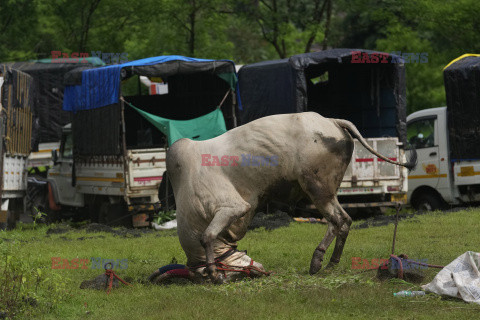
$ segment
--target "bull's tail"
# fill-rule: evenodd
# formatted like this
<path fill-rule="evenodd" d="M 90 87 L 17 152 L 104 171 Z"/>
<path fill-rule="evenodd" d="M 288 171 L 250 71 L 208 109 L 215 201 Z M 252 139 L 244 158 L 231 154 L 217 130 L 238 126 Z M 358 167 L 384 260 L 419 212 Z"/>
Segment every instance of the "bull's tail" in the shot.
<path fill-rule="evenodd" d="M 354 124 L 346 120 L 340 119 L 332 119 L 342 128 L 346 130 L 353 136 L 358 139 L 363 146 L 369 151 L 373 154 L 387 162 L 397 165 L 403 166 L 411 170 L 416 167 L 417 161 L 417 154 L 415 150 L 416 149 L 412 149 L 409 160 L 405 163 L 398 162 L 390 159 L 382 155 L 372 148 L 362 136 Z"/>

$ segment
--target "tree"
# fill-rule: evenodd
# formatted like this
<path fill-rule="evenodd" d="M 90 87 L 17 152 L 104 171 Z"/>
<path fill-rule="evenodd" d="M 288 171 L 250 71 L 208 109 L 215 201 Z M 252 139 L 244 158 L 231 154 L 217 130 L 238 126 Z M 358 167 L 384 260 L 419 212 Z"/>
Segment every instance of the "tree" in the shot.
<path fill-rule="evenodd" d="M 256 1 L 248 0 L 242 0 L 241 5 L 236 8 L 238 13 L 256 23 L 260 29 L 263 37 L 266 41 L 272 45 L 280 58 L 285 58 L 293 54 L 304 52 L 310 52 L 314 43 L 323 40 L 323 47 L 326 48 L 328 44 L 327 42 L 332 12 L 332 0 L 316 0 L 312 1 L 302 0 L 295 1 L 287 0 L 260 0 Z"/>
<path fill-rule="evenodd" d="M 9 1 L 2 1 L 0 8 L 0 61 L 26 60 L 27 59 L 35 58 L 35 51 L 37 44 L 38 35 L 37 12 L 35 2 L 28 0 L 11 0 Z"/>
<path fill-rule="evenodd" d="M 101 0 L 82 0 L 76 1 L 60 0 L 54 1 L 40 0 L 39 7 L 42 13 L 42 23 L 45 27 L 43 31 L 51 36 L 54 40 L 61 48 L 49 48 L 49 42 L 44 47 L 45 51 L 49 53 L 53 49 L 62 49 L 68 51 L 85 52 L 87 49 L 89 39 L 89 35 L 94 25 L 96 16 L 96 12 Z"/>

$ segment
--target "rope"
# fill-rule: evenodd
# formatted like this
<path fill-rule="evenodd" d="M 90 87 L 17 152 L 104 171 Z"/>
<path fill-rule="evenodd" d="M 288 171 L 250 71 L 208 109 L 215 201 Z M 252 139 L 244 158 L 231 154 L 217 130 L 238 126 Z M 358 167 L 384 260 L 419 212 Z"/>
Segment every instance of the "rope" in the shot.
<path fill-rule="evenodd" d="M 257 267 L 253 266 L 254 261 L 252 258 L 249 265 L 244 267 L 240 266 L 236 266 L 228 265 L 220 261 L 232 255 L 234 253 L 239 251 L 233 248 L 227 251 L 216 259 L 213 263 L 206 263 L 194 266 L 188 268 L 192 270 L 197 269 L 203 267 L 207 267 L 211 265 L 215 265 L 217 271 L 224 271 L 224 276 L 226 271 L 235 272 L 242 272 L 246 273 L 249 277 L 252 270 L 256 271 L 267 276 L 268 276 L 272 273 L 261 270 Z"/>
<path fill-rule="evenodd" d="M 203 264 L 203 262 L 194 266 L 188 267 L 189 269 L 193 269 L 193 270 L 209 266 L 209 265 L 213 265 L 220 261 L 225 259 L 230 256 L 234 253 L 237 252 L 236 248 L 231 248 L 221 255 L 215 259 L 215 262 L 210 264 L 205 262 Z"/>
<path fill-rule="evenodd" d="M 227 97 L 231 90 L 232 89 L 229 89 L 224 96 L 219 105 L 217 108 L 218 109 L 220 109 L 225 101 Z"/>
<path fill-rule="evenodd" d="M 217 262 L 217 266 L 216 269 L 219 271 L 241 272 L 246 273 L 249 278 L 252 270 L 253 270 L 258 272 L 264 275 L 269 276 L 271 272 L 268 272 L 264 271 L 257 267 L 253 266 L 254 261 L 252 258 L 251 261 L 249 265 L 244 267 L 238 266 L 230 266 L 225 264 L 221 262 Z M 220 266 L 219 268 L 218 266 L 219 264 Z"/>
<path fill-rule="evenodd" d="M 397 274 L 399 279 L 403 279 L 404 272 L 403 271 L 403 265 L 402 260 L 404 260 L 409 263 L 414 264 L 420 265 L 432 268 L 444 268 L 444 266 L 430 264 L 419 262 L 413 260 L 409 260 L 407 255 L 403 254 L 399 256 L 392 254 L 390 256 L 391 258 L 396 260 L 397 261 L 399 266 Z"/>
<path fill-rule="evenodd" d="M 109 295 L 113 285 L 113 279 L 114 277 L 124 284 L 129 286 L 133 286 L 122 279 L 113 271 L 113 267 L 111 262 L 110 262 L 105 265 L 105 275 L 107 276 L 108 280 L 108 284 L 107 295 Z M 110 264 L 110 268 L 109 270 L 107 266 Z"/>
<path fill-rule="evenodd" d="M 397 231 L 398 221 L 398 217 L 401 206 L 399 203 L 396 207 L 395 224 L 393 239 L 392 248 L 392 253 L 390 257 L 398 262 L 399 268 L 397 274 L 398 278 L 403 279 L 403 266 L 402 259 L 409 263 L 414 264 L 425 266 L 433 268 L 444 268 L 444 266 L 430 264 L 418 262 L 417 261 L 409 260 L 407 255 L 406 254 L 402 254 L 398 256 L 394 254 L 395 250 L 395 246 Z"/>

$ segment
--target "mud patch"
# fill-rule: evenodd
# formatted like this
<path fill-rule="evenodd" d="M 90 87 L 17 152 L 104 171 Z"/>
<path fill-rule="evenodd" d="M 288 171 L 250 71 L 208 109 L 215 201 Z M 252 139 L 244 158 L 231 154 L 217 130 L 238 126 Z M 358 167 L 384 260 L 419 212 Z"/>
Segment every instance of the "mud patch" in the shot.
<path fill-rule="evenodd" d="M 104 274 L 102 274 L 98 276 L 91 280 L 86 280 L 81 283 L 80 288 L 81 289 L 88 289 L 105 290 L 108 288 L 109 278 Z M 123 285 L 125 285 L 118 280 L 118 279 L 114 277 L 112 283 L 112 288 L 117 288 Z M 132 283 L 133 279 L 129 277 L 125 277 L 127 278 L 122 278 L 128 283 Z"/>
<path fill-rule="evenodd" d="M 63 234 L 75 230 L 68 225 L 61 224 L 63 225 L 57 225 L 48 229 L 46 233 L 47 235 L 52 234 Z"/>
<path fill-rule="evenodd" d="M 87 233 L 105 232 L 113 234 L 114 236 L 118 236 L 126 238 L 132 238 L 142 237 L 140 236 L 154 232 L 154 230 L 150 229 L 137 229 L 117 228 L 113 228 L 109 226 L 101 224 L 96 223 L 92 223 L 83 227 Z"/>
<path fill-rule="evenodd" d="M 112 233 L 115 231 L 112 227 L 105 225 L 96 223 L 92 223 L 87 225 L 80 229 L 85 229 L 87 233 L 103 232 Z"/>
<path fill-rule="evenodd" d="M 177 237 L 177 233 L 158 233 L 154 236 L 158 238 L 165 237 Z"/>
<path fill-rule="evenodd" d="M 263 227 L 267 230 L 271 230 L 276 229 L 282 227 L 287 227 L 293 220 L 287 213 L 279 210 L 272 214 L 266 214 L 262 212 L 257 213 L 252 220 L 247 230 L 252 230 Z"/>
<path fill-rule="evenodd" d="M 76 238 L 78 239 L 76 240 L 81 240 L 96 239 L 102 239 L 106 237 L 102 235 L 98 235 L 100 236 L 83 237 Z"/>
<path fill-rule="evenodd" d="M 362 229 L 372 227 L 384 226 L 395 223 L 395 215 L 380 215 L 369 218 L 362 223 L 351 228 L 353 229 Z M 420 215 L 429 214 L 445 214 L 453 212 L 461 211 L 467 209 L 464 207 L 453 208 L 448 210 L 431 212 L 427 211 L 419 211 L 412 213 L 400 213 L 398 217 L 398 221 L 415 218 Z M 414 219 L 413 222 L 418 222 L 418 220 Z"/>

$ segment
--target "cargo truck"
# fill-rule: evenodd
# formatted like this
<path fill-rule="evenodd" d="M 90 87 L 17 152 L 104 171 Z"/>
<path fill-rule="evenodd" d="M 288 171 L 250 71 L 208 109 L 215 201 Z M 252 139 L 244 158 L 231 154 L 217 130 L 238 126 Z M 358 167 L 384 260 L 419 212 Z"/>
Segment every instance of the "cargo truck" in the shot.
<path fill-rule="evenodd" d="M 162 56 L 133 61 L 123 64 L 85 70 L 68 74 L 64 99 L 64 110 L 72 112 L 73 123 L 64 127 L 59 152 L 53 151 L 55 164 L 48 172 L 46 182 L 48 186 L 48 208 L 51 215 L 60 214 L 71 209 L 87 209 L 93 219 L 109 224 L 132 225 L 136 227 L 149 226 L 153 215 L 159 210 L 159 186 L 164 177 L 166 148 L 177 139 L 184 137 L 196 140 L 204 140 L 222 133 L 236 125 L 237 110 L 235 94 L 236 90 L 236 74 L 233 62 L 225 60 L 214 60 L 196 59 L 178 56 Z M 163 83 L 159 94 L 143 95 L 139 92 L 128 92 L 128 81 L 140 82 L 139 76 L 148 76 L 152 82 Z M 220 126 L 210 128 L 214 123 Z"/>
<path fill-rule="evenodd" d="M 410 172 L 408 181 L 409 187 L 408 196 L 409 202 L 415 209 L 427 211 L 446 208 L 450 205 L 468 205 L 480 202 L 480 89 L 478 81 L 480 74 L 480 56 L 465 55 L 456 59 L 444 69 L 444 79 L 447 103 L 446 107 L 426 109 L 412 113 L 407 117 L 408 125 L 408 141 L 418 152 L 418 164 L 416 169 Z"/>
<path fill-rule="evenodd" d="M 18 70 L 2 65 L 0 69 L 0 178 L 1 185 L 0 194 L 1 207 L 0 212 L 0 229 L 10 229 L 14 227 L 20 215 L 24 210 L 26 204 L 27 174 L 27 158 L 30 152 L 30 143 L 32 131 L 32 113 L 34 94 L 35 92 L 32 78 L 28 75 Z"/>
<path fill-rule="evenodd" d="M 326 117 L 346 119 L 352 122 L 375 150 L 393 160 L 402 162 L 406 160 L 406 102 L 405 69 L 402 58 L 385 53 L 355 49 L 334 49 L 319 52 L 296 55 L 286 59 L 262 62 L 243 66 L 239 72 L 239 82 L 242 105 L 241 124 L 272 114 L 314 111 Z M 407 169 L 387 163 L 374 156 L 355 139 L 354 153 L 338 192 L 338 197 L 343 207 L 352 211 L 356 208 L 378 208 L 405 204 L 407 199 L 408 177 Z M 359 63 L 358 56 L 370 58 L 362 60 L 371 63 Z"/>

